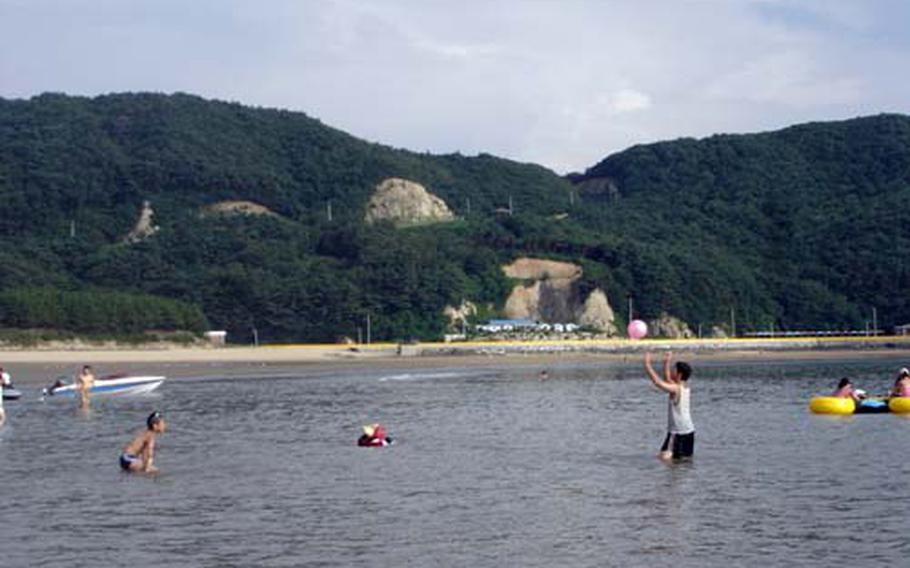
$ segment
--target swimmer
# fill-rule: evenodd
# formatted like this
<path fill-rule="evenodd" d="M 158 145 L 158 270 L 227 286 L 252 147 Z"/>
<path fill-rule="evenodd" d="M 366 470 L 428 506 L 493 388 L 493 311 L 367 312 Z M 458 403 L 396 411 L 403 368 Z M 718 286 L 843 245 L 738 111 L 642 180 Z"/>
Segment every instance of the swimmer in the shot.
<path fill-rule="evenodd" d="M 847 377 L 840 379 L 836 391 L 830 396 L 840 398 L 851 398 L 857 402 L 864 398 L 859 391 L 855 389 L 851 381 Z"/>
<path fill-rule="evenodd" d="M 690 413 L 690 388 L 688 380 L 692 372 L 691 365 L 681 361 L 671 366 L 672 353 L 666 352 L 663 358 L 663 379 L 656 373 L 653 367 L 650 353 L 646 353 L 644 361 L 646 373 L 653 384 L 658 388 L 668 394 L 668 431 L 658 456 L 665 462 L 678 459 L 691 457 L 694 452 L 695 428 Z"/>
<path fill-rule="evenodd" d="M 890 395 L 893 397 L 910 397 L 910 370 L 903 368 L 899 371 Z"/>
<path fill-rule="evenodd" d="M 161 413 L 156 411 L 147 417 L 147 429 L 136 434 L 134 438 L 125 446 L 119 458 L 120 467 L 125 471 L 132 472 L 157 473 L 158 469 L 153 465 L 156 440 L 157 436 L 165 431 L 166 423 Z"/>
<path fill-rule="evenodd" d="M 91 366 L 85 364 L 76 379 L 76 388 L 80 396 L 80 403 L 82 408 L 87 408 L 89 405 L 90 392 L 95 382 L 95 378 Z"/>

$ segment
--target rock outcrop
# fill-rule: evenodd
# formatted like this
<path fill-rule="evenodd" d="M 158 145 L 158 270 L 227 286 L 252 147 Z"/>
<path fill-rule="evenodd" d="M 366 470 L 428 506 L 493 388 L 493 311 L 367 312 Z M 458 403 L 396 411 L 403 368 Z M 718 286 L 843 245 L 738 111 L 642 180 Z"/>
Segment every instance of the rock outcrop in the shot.
<path fill-rule="evenodd" d="M 615 324 L 615 315 L 613 310 L 608 301 L 606 294 L 601 289 L 596 289 L 590 293 L 584 304 L 581 313 L 578 318 L 578 324 L 584 327 L 592 328 L 610 335 L 616 335 L 618 331 Z"/>
<path fill-rule="evenodd" d="M 368 203 L 365 218 L 366 223 L 372 223 L 382 220 L 389 220 L 397 226 L 403 226 L 436 223 L 454 220 L 454 215 L 444 201 L 431 193 L 421 185 L 415 182 L 399 178 L 388 178 L 378 185 Z"/>
<path fill-rule="evenodd" d="M 474 303 L 464 300 L 459 307 L 451 306 L 446 306 L 443 311 L 444 316 L 448 317 L 449 323 L 449 329 L 455 330 L 459 329 L 462 325 L 467 324 L 468 319 L 478 313 L 478 308 Z"/>
<path fill-rule="evenodd" d="M 222 201 L 203 207 L 201 211 L 202 216 L 222 215 L 227 216 L 241 215 L 266 216 L 278 217 L 278 215 L 266 207 L 252 201 L 236 200 L 229 201 Z"/>
<path fill-rule="evenodd" d="M 657 337 L 661 337 L 679 339 L 692 338 L 696 336 L 685 322 L 666 313 L 662 313 L 659 318 L 648 322 L 649 331 L 649 335 Z"/>
<path fill-rule="evenodd" d="M 514 319 L 528 319 L 550 323 L 576 323 L 609 334 L 615 334 L 614 314 L 603 291 L 596 289 L 584 298 L 579 286 L 583 272 L 581 267 L 572 263 L 530 258 L 520 258 L 503 268 L 505 275 L 524 282 L 515 286 L 505 304 L 504 316 Z"/>
<path fill-rule="evenodd" d="M 542 259 L 524 258 L 519 258 L 512 263 L 503 267 L 504 274 L 510 278 L 526 280 L 569 280 L 574 281 L 582 277 L 582 268 L 572 263 Z"/>
<path fill-rule="evenodd" d="M 160 227 L 153 224 L 152 220 L 154 212 L 149 201 L 144 201 L 140 213 L 139 217 L 133 228 L 121 241 L 127 244 L 132 244 L 137 243 L 150 237 L 159 231 Z"/>

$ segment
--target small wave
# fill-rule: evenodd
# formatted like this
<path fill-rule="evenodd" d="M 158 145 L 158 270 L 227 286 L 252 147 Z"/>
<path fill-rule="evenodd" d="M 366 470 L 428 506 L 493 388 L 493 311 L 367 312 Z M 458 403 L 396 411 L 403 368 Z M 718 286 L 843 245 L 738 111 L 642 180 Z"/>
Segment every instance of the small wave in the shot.
<path fill-rule="evenodd" d="M 459 372 L 433 372 L 429 373 L 404 373 L 379 377 L 379 382 L 394 381 L 412 381 L 430 379 L 443 379 L 469 376 L 467 373 Z"/>

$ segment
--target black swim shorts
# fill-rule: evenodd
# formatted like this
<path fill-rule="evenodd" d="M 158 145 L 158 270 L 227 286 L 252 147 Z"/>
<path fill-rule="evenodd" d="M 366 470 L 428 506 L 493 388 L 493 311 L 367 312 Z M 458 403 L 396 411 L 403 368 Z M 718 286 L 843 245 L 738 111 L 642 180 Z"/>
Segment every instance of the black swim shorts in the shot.
<path fill-rule="evenodd" d="M 680 434 L 668 433 L 660 450 L 662 453 L 672 449 L 672 457 L 676 459 L 693 456 L 694 450 L 695 432 L 684 434 Z"/>
<path fill-rule="evenodd" d="M 120 455 L 119 461 L 121 468 L 125 471 L 131 471 L 131 464 L 139 461 L 139 458 L 134 455 L 125 453 Z"/>

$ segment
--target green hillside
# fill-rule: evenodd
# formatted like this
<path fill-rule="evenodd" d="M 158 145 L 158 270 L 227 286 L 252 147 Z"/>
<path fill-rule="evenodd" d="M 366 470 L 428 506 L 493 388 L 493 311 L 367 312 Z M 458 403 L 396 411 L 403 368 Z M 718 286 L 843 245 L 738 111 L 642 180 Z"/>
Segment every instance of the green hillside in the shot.
<path fill-rule="evenodd" d="M 124 291 L 172 298 L 200 306 L 213 327 L 228 329 L 234 339 L 245 340 L 255 327 L 264 340 L 333 340 L 342 335 L 355 336 L 367 314 L 372 315 L 374 338 L 433 337 L 443 332 L 442 306 L 467 298 L 501 304 L 506 284 L 497 267 L 501 255 L 478 241 L 480 235 L 495 233 L 494 210 L 512 203 L 515 211 L 533 217 L 563 211 L 569 204 L 571 184 L 544 168 L 491 157 L 429 156 L 363 142 L 299 113 L 246 107 L 184 95 L 124 94 L 89 99 L 52 94 L 26 100 L 0 100 L 0 261 L 5 268 L 2 289 L 38 286 L 67 290 Z M 440 228 L 396 230 L 389 226 L 363 226 L 364 206 L 377 183 L 393 175 L 419 182 L 444 199 L 462 220 Z M 199 218 L 200 207 L 223 200 L 252 200 L 280 214 L 280 218 Z M 120 245 L 146 199 L 152 203 L 159 233 L 136 245 Z M 0 325 L 12 323 L 2 313 Z"/>
<path fill-rule="evenodd" d="M 75 327 L 71 320 L 92 317 L 77 310 L 49 321 L 48 296 L 89 305 L 129 306 L 108 310 L 91 325 L 114 331 L 143 325 L 161 329 L 207 326 L 229 330 L 234 341 L 248 341 L 254 327 L 263 341 L 332 341 L 341 336 L 355 337 L 370 314 L 374 339 L 433 338 L 444 332 L 443 307 L 466 299 L 500 308 L 510 287 L 498 266 L 521 254 L 574 261 L 585 266 L 584 288 L 604 287 L 614 306 L 622 306 L 630 293 L 642 318 L 666 312 L 707 328 L 726 323 L 735 309 L 738 330 L 863 327 L 875 306 L 882 326 L 908 322 L 908 232 L 902 220 L 910 211 L 910 118 L 895 115 L 799 126 L 771 133 L 676 141 L 636 147 L 611 156 L 582 174 L 562 178 L 542 167 L 485 156 L 419 154 L 364 142 L 299 113 L 210 101 L 187 95 L 127 94 L 88 98 L 51 94 L 24 100 L 0 100 L 0 296 L 0 327 Z M 362 221 L 367 201 L 378 183 L 391 176 L 417 181 L 444 200 L 460 219 L 447 224 L 397 229 L 390 224 L 365 225 Z M 277 216 L 200 216 L 200 208 L 224 200 L 250 200 L 270 208 Z M 146 200 L 153 205 L 158 233 L 135 244 L 121 243 Z M 150 321 L 128 315 L 139 308 L 158 315 Z M 496 213 L 512 200 L 514 215 Z"/>
<path fill-rule="evenodd" d="M 654 272 L 673 282 L 648 300 L 660 300 L 662 306 L 690 321 L 718 320 L 735 307 L 747 329 L 757 327 L 837 329 L 849 326 L 862 329 L 876 307 L 879 323 L 888 326 L 910 322 L 910 225 L 905 221 L 910 211 L 910 117 L 882 115 L 839 122 L 806 124 L 763 134 L 715 136 L 704 140 L 684 140 L 639 146 L 609 157 L 574 179 L 587 202 L 602 204 L 596 212 L 589 207 L 584 221 L 603 230 L 632 236 L 659 257 Z"/>

